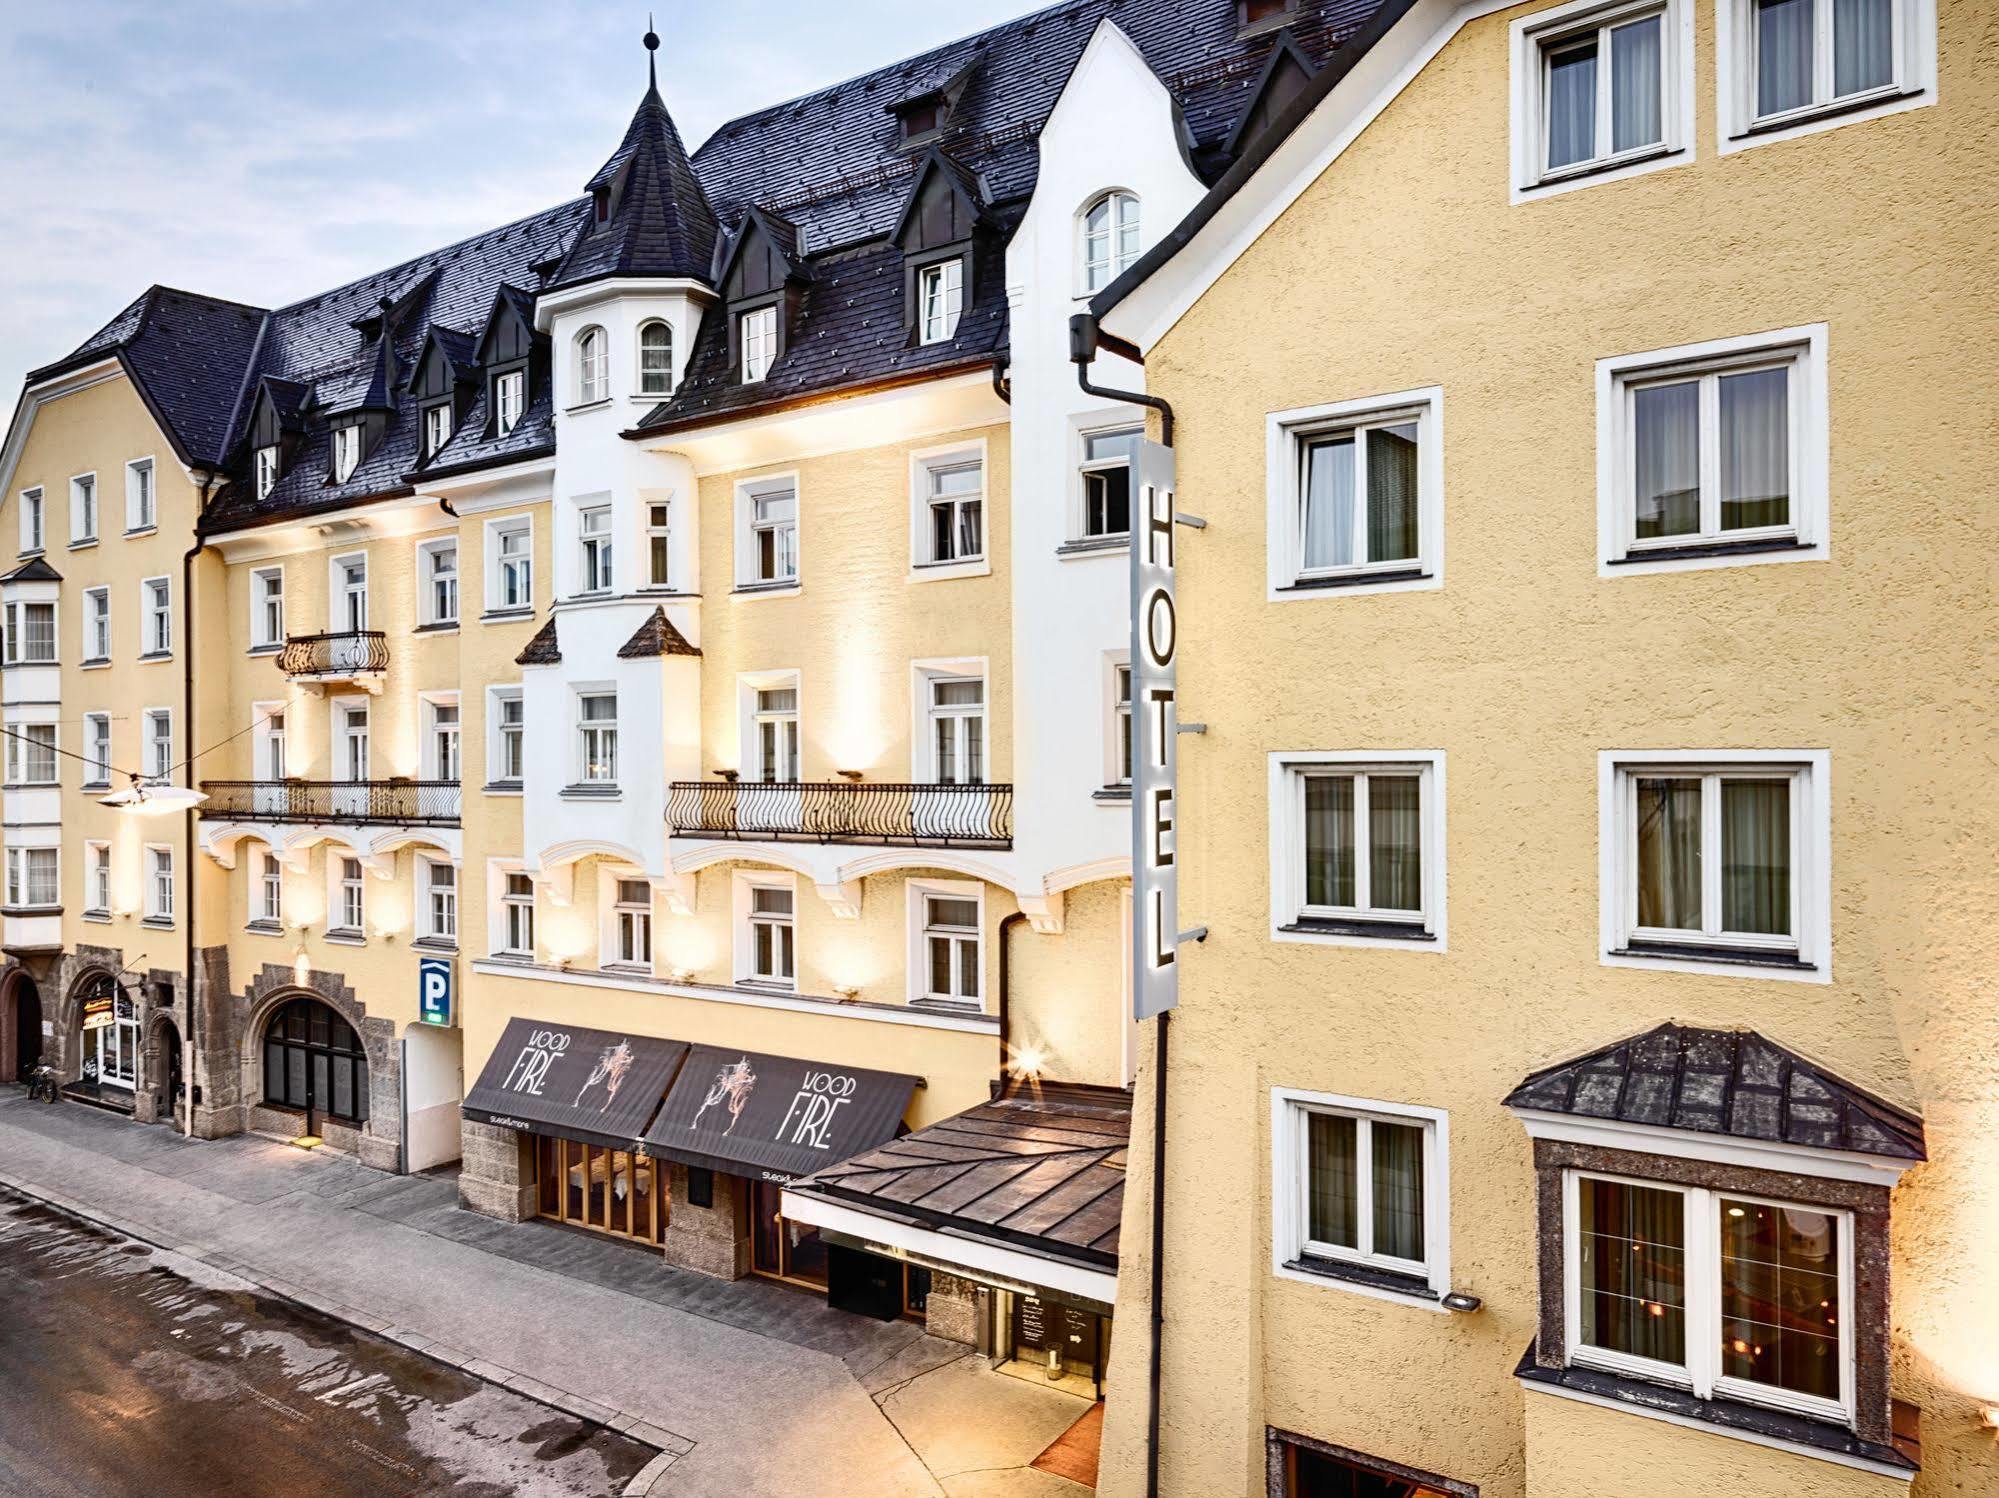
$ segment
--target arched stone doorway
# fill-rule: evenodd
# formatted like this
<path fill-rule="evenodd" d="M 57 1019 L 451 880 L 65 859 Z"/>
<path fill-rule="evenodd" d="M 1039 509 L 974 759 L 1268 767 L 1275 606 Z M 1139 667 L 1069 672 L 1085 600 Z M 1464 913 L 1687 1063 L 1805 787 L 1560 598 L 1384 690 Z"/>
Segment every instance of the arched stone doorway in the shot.
<path fill-rule="evenodd" d="M 86 973 L 75 983 L 67 1009 L 75 1046 L 76 1079 L 68 1084 L 69 1093 L 127 1112 L 133 1111 L 139 1080 L 141 1041 L 141 999 L 137 990 L 120 983 L 118 975 L 101 969 Z"/>
<path fill-rule="evenodd" d="M 326 1124 L 359 1131 L 369 1118 L 368 1059 L 359 1035 L 341 1014 L 317 998 L 300 994 L 274 1007 L 263 1022 L 261 1096 L 266 1106 L 304 1115 L 304 1134 L 319 1135 Z"/>
<path fill-rule="evenodd" d="M 174 1020 L 161 1012 L 155 1017 L 145 1054 L 145 1072 L 154 1089 L 153 1121 L 165 1122 L 178 1130 L 182 1125 L 183 1091 L 183 1054 L 181 1038 Z"/>
<path fill-rule="evenodd" d="M 42 1053 L 42 1011 L 38 987 L 26 973 L 17 967 L 0 979 L 0 1083 L 24 1081 L 40 1061 Z"/>

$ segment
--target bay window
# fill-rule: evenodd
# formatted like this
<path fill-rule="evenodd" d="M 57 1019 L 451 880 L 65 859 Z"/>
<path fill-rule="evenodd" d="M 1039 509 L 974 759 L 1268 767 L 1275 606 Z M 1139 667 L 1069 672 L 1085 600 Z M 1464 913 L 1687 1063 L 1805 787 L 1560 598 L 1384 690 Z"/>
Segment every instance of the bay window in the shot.
<path fill-rule="evenodd" d="M 665 502 L 648 502 L 646 506 L 647 575 L 646 585 L 655 588 L 666 588 L 671 585 L 670 546 L 670 504 Z"/>
<path fill-rule="evenodd" d="M 7 665 L 50 664 L 56 661 L 56 604 L 52 602 L 9 603 L 5 607 L 6 628 L 5 661 Z"/>
<path fill-rule="evenodd" d="M 608 506 L 597 506 L 578 511 L 578 529 L 581 570 L 580 589 L 585 593 L 607 592 L 613 587 L 612 556 L 612 509 Z"/>
<path fill-rule="evenodd" d="M 644 324 L 639 331 L 639 393 L 648 396 L 665 396 L 671 394 L 673 373 L 672 329 L 665 321 L 654 320 Z"/>
<path fill-rule="evenodd" d="M 591 326 L 578 335 L 575 346 L 577 366 L 576 401 L 578 405 L 588 405 L 607 399 L 609 395 L 607 336 L 601 327 Z"/>
<path fill-rule="evenodd" d="M 578 781 L 584 784 L 613 784 L 617 781 L 618 747 L 617 699 L 614 691 L 578 693 Z"/>
<path fill-rule="evenodd" d="M 7 741 L 8 782 L 15 785 L 51 785 L 57 782 L 57 726 L 52 723 L 22 723 L 11 731 Z"/>
<path fill-rule="evenodd" d="M 52 907 L 59 903 L 59 849 L 49 848 L 7 848 L 6 853 L 7 881 L 6 899 L 8 906 L 18 909 Z"/>

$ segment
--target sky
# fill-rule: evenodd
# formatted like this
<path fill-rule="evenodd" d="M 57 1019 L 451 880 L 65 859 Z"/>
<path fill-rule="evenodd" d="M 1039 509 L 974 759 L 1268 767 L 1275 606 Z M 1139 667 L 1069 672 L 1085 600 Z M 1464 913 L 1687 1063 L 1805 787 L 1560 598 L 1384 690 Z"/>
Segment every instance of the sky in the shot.
<path fill-rule="evenodd" d="M 584 0 L 144 0 L 0 0 L 0 408 L 9 408 L 27 370 L 62 357 L 154 282 L 264 306 L 279 306 L 573 197 L 615 147 L 644 90 L 647 5 Z M 690 150 L 726 119 L 837 81 L 1038 7 L 1029 0 L 745 0 L 715 7 L 656 0 L 662 91 Z"/>

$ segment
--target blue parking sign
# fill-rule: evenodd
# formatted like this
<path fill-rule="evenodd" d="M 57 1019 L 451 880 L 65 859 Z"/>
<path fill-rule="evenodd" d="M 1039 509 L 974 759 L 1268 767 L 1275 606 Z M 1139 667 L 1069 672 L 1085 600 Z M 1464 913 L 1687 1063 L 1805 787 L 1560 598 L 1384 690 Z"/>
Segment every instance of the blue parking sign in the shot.
<path fill-rule="evenodd" d="M 449 958 L 426 956 L 419 960 L 419 1019 L 424 1023 L 449 1027 L 453 1022 L 453 963 Z"/>

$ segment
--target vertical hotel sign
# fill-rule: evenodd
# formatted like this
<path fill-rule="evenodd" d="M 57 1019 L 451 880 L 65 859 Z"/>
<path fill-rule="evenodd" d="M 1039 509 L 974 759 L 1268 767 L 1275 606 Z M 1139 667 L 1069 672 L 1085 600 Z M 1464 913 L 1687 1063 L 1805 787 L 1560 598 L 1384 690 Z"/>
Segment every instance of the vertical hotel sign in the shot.
<path fill-rule="evenodd" d="M 1175 451 L 1149 439 L 1140 442 L 1136 455 L 1136 513 L 1130 560 L 1132 619 L 1131 643 L 1133 762 L 1133 1003 L 1135 1019 L 1144 1020 L 1176 1007 L 1178 922 L 1176 828 L 1177 719 L 1176 696 L 1177 610 L 1175 591 Z"/>

